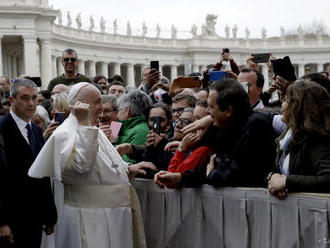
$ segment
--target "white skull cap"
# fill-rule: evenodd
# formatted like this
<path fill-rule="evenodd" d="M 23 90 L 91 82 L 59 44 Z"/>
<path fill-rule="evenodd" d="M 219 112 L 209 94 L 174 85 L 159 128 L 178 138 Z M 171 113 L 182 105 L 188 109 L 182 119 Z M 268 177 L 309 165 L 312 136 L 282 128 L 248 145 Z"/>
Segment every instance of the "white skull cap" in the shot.
<path fill-rule="evenodd" d="M 89 85 L 93 85 L 87 82 L 81 82 L 79 83 L 78 83 L 72 86 L 69 92 L 68 99 L 68 101 L 70 105 L 74 105 L 76 101 L 76 98 L 81 89 Z"/>

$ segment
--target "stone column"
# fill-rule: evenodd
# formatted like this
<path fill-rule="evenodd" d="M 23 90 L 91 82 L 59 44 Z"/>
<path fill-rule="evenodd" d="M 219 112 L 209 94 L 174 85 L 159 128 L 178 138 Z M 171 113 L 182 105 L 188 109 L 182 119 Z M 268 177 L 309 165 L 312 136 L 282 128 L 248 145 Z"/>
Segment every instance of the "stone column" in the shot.
<path fill-rule="evenodd" d="M 199 70 L 199 66 L 195 64 L 193 64 L 193 67 L 192 72 L 201 72 Z"/>
<path fill-rule="evenodd" d="M 298 69 L 298 78 L 303 77 L 301 76 L 305 75 L 305 64 L 299 64 Z"/>
<path fill-rule="evenodd" d="M 192 64 L 190 60 L 185 60 L 184 65 L 184 75 L 187 76 L 191 73 L 191 68 L 192 70 L 191 66 L 192 68 Z"/>
<path fill-rule="evenodd" d="M 40 42 L 41 49 L 40 47 L 41 57 L 40 67 L 42 86 L 43 89 L 46 89 L 53 76 L 52 71 L 52 63 L 51 48 L 51 44 L 50 39 L 41 39 L 41 44 Z"/>
<path fill-rule="evenodd" d="M 62 63 L 62 59 L 63 58 L 59 57 L 57 59 L 57 68 L 58 74 L 59 76 L 63 74 L 64 74 L 64 69 Z"/>
<path fill-rule="evenodd" d="M 3 75 L 5 75 L 9 76 L 8 73 L 8 59 L 7 55 L 3 54 L 2 60 L 3 58 Z"/>
<path fill-rule="evenodd" d="M 78 61 L 78 73 L 85 75 L 85 61 L 80 59 Z"/>
<path fill-rule="evenodd" d="M 24 41 L 24 66 L 25 74 L 31 76 L 39 76 L 40 74 L 38 70 L 37 69 L 38 62 L 37 51 L 37 42 L 35 37 L 32 37 L 28 36 L 26 37 L 22 37 L 24 38 L 23 43 Z"/>
<path fill-rule="evenodd" d="M 17 72 L 17 73 L 19 77 L 22 73 L 23 75 L 24 70 L 24 66 L 23 59 L 21 56 L 17 58 L 17 67 L 18 65 Z"/>
<path fill-rule="evenodd" d="M 101 62 L 101 75 L 106 76 L 104 77 L 108 78 L 108 64 L 105 62 Z"/>
<path fill-rule="evenodd" d="M 267 65 L 266 64 L 262 64 L 262 73 L 264 77 L 264 84 L 263 91 L 266 91 L 269 87 L 269 69 Z"/>
<path fill-rule="evenodd" d="M 89 74 L 88 72 L 89 77 L 94 77 L 96 74 L 96 66 L 95 61 L 89 61 L 89 66 L 88 70 L 89 68 Z"/>
<path fill-rule="evenodd" d="M 127 64 L 127 85 L 131 86 L 135 86 L 134 71 L 134 65 L 132 64 Z"/>
<path fill-rule="evenodd" d="M 177 78 L 177 66 L 175 65 L 171 65 L 171 81 L 172 81 Z"/>
<path fill-rule="evenodd" d="M 317 72 L 321 72 L 324 71 L 324 65 L 322 63 L 318 63 L 320 64 L 317 64 Z"/>
<path fill-rule="evenodd" d="M 4 74 L 3 65 L 2 48 L 2 37 L 4 36 L 0 35 L 0 76 Z"/>
<path fill-rule="evenodd" d="M 119 63 L 114 63 L 114 75 L 121 75 L 121 64 Z"/>
<path fill-rule="evenodd" d="M 11 80 L 12 78 L 12 61 L 11 63 L 12 59 L 11 61 L 11 56 L 9 55 L 7 55 L 7 70 L 8 76 Z"/>
<path fill-rule="evenodd" d="M 12 78 L 16 78 L 18 76 L 17 73 L 17 58 L 16 56 L 12 56 L 11 59 L 11 72 Z"/>
<path fill-rule="evenodd" d="M 56 58 L 55 56 L 52 56 L 52 78 L 56 77 L 57 75 L 57 68 L 56 61 L 57 63 Z"/>

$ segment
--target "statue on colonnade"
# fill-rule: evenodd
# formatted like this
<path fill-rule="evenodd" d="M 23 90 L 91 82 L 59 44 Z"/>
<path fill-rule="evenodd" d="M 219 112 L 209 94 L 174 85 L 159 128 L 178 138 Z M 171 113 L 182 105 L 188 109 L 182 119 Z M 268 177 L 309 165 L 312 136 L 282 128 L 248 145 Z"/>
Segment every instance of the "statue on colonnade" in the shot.
<path fill-rule="evenodd" d="M 263 27 L 261 31 L 262 37 L 262 39 L 266 39 L 267 37 L 267 31 L 265 27 Z"/>
<path fill-rule="evenodd" d="M 95 24 L 94 19 L 92 15 L 90 15 L 90 24 L 89 31 L 93 31 L 93 30 L 95 26 Z"/>
<path fill-rule="evenodd" d="M 225 28 L 225 33 L 226 39 L 229 39 L 230 33 L 230 29 L 228 25 L 226 25 Z"/>
<path fill-rule="evenodd" d="M 171 39 L 176 39 L 177 34 L 177 30 L 174 25 L 175 24 L 172 24 L 171 31 Z"/>
<path fill-rule="evenodd" d="M 132 29 L 129 21 L 127 21 L 127 27 L 126 34 L 127 36 L 131 36 L 132 34 Z"/>
<path fill-rule="evenodd" d="M 142 27 L 142 35 L 140 36 L 145 37 L 146 37 L 147 31 L 147 27 L 145 22 L 143 22 Z"/>
<path fill-rule="evenodd" d="M 194 23 L 191 29 L 190 33 L 192 33 L 194 39 L 195 38 L 197 37 L 197 27 Z"/>
<path fill-rule="evenodd" d="M 160 37 L 161 29 L 158 23 L 157 22 L 156 31 L 156 38 L 159 38 Z"/>
<path fill-rule="evenodd" d="M 82 25 L 81 14 L 80 12 L 76 17 L 76 22 L 78 30 L 79 29 L 81 29 Z"/>
<path fill-rule="evenodd" d="M 245 38 L 247 41 L 250 37 L 250 33 L 251 33 L 248 27 L 246 27 L 245 30 Z"/>
<path fill-rule="evenodd" d="M 57 17 L 58 25 L 62 26 L 63 22 L 62 16 L 62 12 L 60 9 Z"/>
<path fill-rule="evenodd" d="M 236 24 L 235 24 L 232 30 L 233 35 L 233 39 L 236 39 L 237 38 L 237 34 L 238 28 Z"/>
<path fill-rule="evenodd" d="M 101 33 L 105 33 L 105 23 L 106 23 L 103 17 L 101 17 L 100 22 L 100 29 Z"/>
<path fill-rule="evenodd" d="M 118 28 L 117 19 L 115 19 L 113 23 L 113 27 L 114 31 L 113 34 L 115 34 L 116 36 Z"/>
<path fill-rule="evenodd" d="M 67 11 L 67 27 L 71 27 L 72 25 L 72 20 L 71 16 L 70 11 Z"/>

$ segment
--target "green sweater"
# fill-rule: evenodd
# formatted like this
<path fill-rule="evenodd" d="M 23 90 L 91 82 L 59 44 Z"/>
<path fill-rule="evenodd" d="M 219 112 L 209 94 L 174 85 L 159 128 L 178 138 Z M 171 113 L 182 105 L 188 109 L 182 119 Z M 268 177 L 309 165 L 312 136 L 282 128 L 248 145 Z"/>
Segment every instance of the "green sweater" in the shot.
<path fill-rule="evenodd" d="M 149 132 L 149 129 L 146 118 L 145 116 L 136 116 L 138 117 L 133 117 L 129 119 L 120 121 L 122 125 L 118 140 L 117 139 L 116 145 L 127 143 L 138 145 L 145 144 L 147 139 L 146 135 L 147 136 Z M 135 163 L 135 160 L 130 159 L 127 155 L 123 155 L 122 157 L 124 161 L 128 162 L 129 163 Z"/>
<path fill-rule="evenodd" d="M 69 85 L 73 85 L 80 82 L 87 82 L 92 83 L 92 80 L 89 78 L 83 75 L 78 73 L 76 78 L 65 78 L 64 74 L 61 75 L 57 77 L 52 79 L 48 85 L 47 89 L 51 92 L 54 87 L 59 84 Z"/>

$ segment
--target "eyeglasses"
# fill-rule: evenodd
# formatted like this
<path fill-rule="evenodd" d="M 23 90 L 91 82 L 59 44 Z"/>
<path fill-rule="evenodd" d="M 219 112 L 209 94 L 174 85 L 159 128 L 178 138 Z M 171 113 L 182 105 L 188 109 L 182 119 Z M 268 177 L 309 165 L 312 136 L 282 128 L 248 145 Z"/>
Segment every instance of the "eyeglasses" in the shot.
<path fill-rule="evenodd" d="M 154 122 L 155 120 L 155 119 L 159 118 L 161 122 L 167 121 L 165 119 L 165 118 L 159 116 L 155 116 L 153 117 L 149 117 L 148 121 L 149 119 L 149 122 Z"/>
<path fill-rule="evenodd" d="M 179 125 L 177 124 L 182 123 L 183 127 L 184 126 L 191 124 L 193 121 L 186 119 L 178 118 L 176 119 L 175 120 L 175 125 Z"/>
<path fill-rule="evenodd" d="M 64 58 L 63 61 L 67 63 L 70 62 L 74 63 L 75 62 L 78 60 L 75 58 Z"/>
<path fill-rule="evenodd" d="M 174 114 L 175 113 L 179 113 L 181 115 L 183 112 L 185 108 L 178 108 L 176 109 L 172 109 L 172 113 Z"/>

